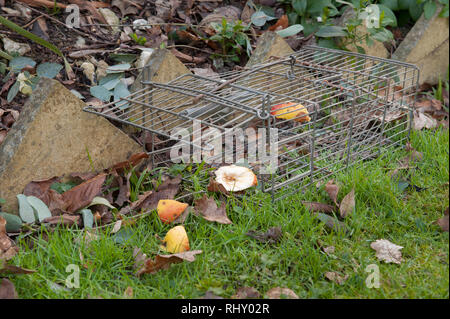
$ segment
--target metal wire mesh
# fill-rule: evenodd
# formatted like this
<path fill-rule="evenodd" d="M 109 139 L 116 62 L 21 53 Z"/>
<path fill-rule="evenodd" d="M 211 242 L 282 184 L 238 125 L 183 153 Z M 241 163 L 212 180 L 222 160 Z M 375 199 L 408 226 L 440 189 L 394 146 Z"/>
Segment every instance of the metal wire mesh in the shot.
<path fill-rule="evenodd" d="M 151 155 L 156 164 L 168 164 L 171 159 L 166 156 L 175 143 L 183 143 L 192 148 L 193 153 L 210 152 L 208 145 L 199 134 L 207 128 L 213 128 L 225 136 L 230 129 L 266 128 L 262 136 L 258 135 L 258 143 L 263 143 L 262 150 L 268 152 L 277 149 L 276 170 L 259 176 L 261 190 L 272 194 L 272 199 L 278 199 L 298 191 L 300 186 L 306 186 L 325 178 L 361 161 L 377 157 L 382 152 L 393 146 L 402 145 L 409 134 L 418 83 L 419 71 L 414 65 L 365 55 L 311 46 L 307 46 L 290 56 L 274 58 L 267 63 L 210 78 L 189 74 L 185 74 L 166 84 L 155 83 L 144 77 L 144 88 L 120 100 L 99 108 L 88 107 L 84 110 L 98 114 L 110 119 L 135 126 L 151 132 L 153 137 Z M 227 156 L 235 160 L 247 151 L 251 141 L 245 143 L 236 143 L 219 154 L 215 154 L 209 159 L 221 164 Z M 307 115 L 300 113 L 281 118 L 271 113 L 272 107 L 288 103 L 301 104 L 308 110 Z M 189 139 L 178 138 L 173 132 L 175 128 L 185 128 L 189 134 Z M 269 163 L 249 159 L 249 163 L 256 171 Z M 275 129 L 277 133 L 277 139 L 273 140 L 268 132 Z M 286 108 L 286 115 L 293 111 Z"/>

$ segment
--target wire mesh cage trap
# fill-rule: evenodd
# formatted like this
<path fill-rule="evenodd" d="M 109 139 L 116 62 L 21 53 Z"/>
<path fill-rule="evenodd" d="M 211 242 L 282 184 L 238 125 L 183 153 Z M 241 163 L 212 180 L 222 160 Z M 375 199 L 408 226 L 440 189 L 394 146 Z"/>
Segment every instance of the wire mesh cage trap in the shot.
<path fill-rule="evenodd" d="M 260 190 L 271 194 L 273 200 L 279 199 L 299 190 L 364 160 L 375 158 L 391 147 L 402 145 L 409 137 L 419 75 L 418 67 L 410 64 L 354 53 L 311 46 L 307 46 L 286 57 L 274 57 L 268 62 L 253 67 L 209 77 L 187 74 L 181 76 L 166 84 L 152 82 L 145 68 L 143 72 L 143 88 L 124 98 L 99 108 L 88 106 L 85 110 L 119 122 L 135 126 L 152 133 L 151 157 L 154 165 L 165 165 L 182 160 L 190 161 L 202 154 L 207 154 L 209 164 L 234 163 L 243 158 L 258 176 Z M 189 150 L 189 155 L 167 156 L 176 146 Z"/>

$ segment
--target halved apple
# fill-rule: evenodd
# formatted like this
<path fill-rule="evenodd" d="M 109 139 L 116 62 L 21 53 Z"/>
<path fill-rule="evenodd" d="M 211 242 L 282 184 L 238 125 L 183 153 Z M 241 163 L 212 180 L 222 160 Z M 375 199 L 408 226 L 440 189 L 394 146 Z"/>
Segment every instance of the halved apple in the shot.
<path fill-rule="evenodd" d="M 185 210 L 188 206 L 188 204 L 179 202 L 175 200 L 171 200 L 167 199 L 168 200 L 159 200 L 157 207 L 157 211 L 158 215 L 162 222 L 167 224 L 172 222 L 180 216 Z"/>
<path fill-rule="evenodd" d="M 184 226 L 180 225 L 169 230 L 164 238 L 163 243 L 160 247 L 164 250 L 171 253 L 178 253 L 186 251 L 190 249 L 188 236 L 185 230 Z"/>
<path fill-rule="evenodd" d="M 289 103 L 280 104 L 273 106 L 271 110 L 271 115 L 274 115 L 276 118 L 288 120 L 293 120 L 298 122 L 303 123 L 311 121 L 311 119 L 308 115 L 309 113 L 306 107 L 301 104 L 297 104 L 292 102 L 287 102 Z"/>

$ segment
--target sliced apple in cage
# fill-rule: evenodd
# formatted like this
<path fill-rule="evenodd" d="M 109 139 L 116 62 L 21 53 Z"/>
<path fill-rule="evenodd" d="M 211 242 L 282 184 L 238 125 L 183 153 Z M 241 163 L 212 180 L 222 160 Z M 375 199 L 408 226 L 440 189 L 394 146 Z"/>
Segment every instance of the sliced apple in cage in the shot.
<path fill-rule="evenodd" d="M 309 113 L 306 107 L 301 104 L 298 104 L 291 102 L 275 105 L 271 109 L 271 115 L 273 115 L 277 118 L 287 120 L 293 120 L 301 123 L 305 123 L 311 121 L 311 118 L 309 117 Z"/>
<path fill-rule="evenodd" d="M 249 188 L 257 185 L 257 178 L 255 174 L 249 168 L 242 166 L 232 165 L 227 166 L 223 166 L 215 171 L 216 178 L 215 179 L 216 182 L 224 187 L 226 191 L 238 192 L 245 190 Z"/>

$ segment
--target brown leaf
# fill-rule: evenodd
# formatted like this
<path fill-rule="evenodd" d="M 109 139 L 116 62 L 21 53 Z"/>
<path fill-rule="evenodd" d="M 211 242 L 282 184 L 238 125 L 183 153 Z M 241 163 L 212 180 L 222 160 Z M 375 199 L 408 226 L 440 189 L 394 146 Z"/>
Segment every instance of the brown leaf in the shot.
<path fill-rule="evenodd" d="M 48 206 L 49 203 L 47 198 L 46 200 L 46 194 L 50 188 L 53 183 L 58 182 L 60 181 L 60 177 L 55 176 L 48 179 L 33 181 L 27 184 L 24 189 L 23 194 L 27 196 L 34 196 L 40 199 L 45 202 Z"/>
<path fill-rule="evenodd" d="M 80 216 L 65 214 L 58 216 L 54 216 L 44 219 L 43 222 L 52 225 L 65 225 L 70 226 L 76 224 L 80 221 Z"/>
<path fill-rule="evenodd" d="M 340 215 L 343 219 L 344 218 L 354 210 L 355 206 L 355 192 L 353 188 L 352 191 L 343 198 L 340 205 Z"/>
<path fill-rule="evenodd" d="M 415 111 L 414 112 L 414 129 L 419 131 L 423 129 L 423 128 L 432 129 L 437 127 L 438 125 L 437 120 L 421 112 Z"/>
<path fill-rule="evenodd" d="M 267 230 L 267 232 L 263 233 L 259 233 L 253 230 L 251 230 L 245 235 L 247 235 L 260 241 L 261 242 L 275 243 L 279 241 L 282 236 L 282 232 L 281 227 L 272 227 Z"/>
<path fill-rule="evenodd" d="M 13 283 L 7 279 L 5 278 L 3 278 L 0 284 L 0 299 L 18 299 L 18 296 Z"/>
<path fill-rule="evenodd" d="M 334 180 L 329 180 L 325 186 L 325 189 L 332 201 L 339 207 L 339 205 L 337 202 L 337 197 L 339 190 L 339 186 L 335 184 L 334 185 Z"/>
<path fill-rule="evenodd" d="M 202 253 L 202 250 L 196 250 L 192 251 L 186 251 L 181 253 L 177 253 L 169 255 L 156 255 L 155 259 L 146 259 L 140 269 L 139 268 L 135 276 L 139 276 L 146 273 L 153 274 L 160 270 L 169 268 L 171 264 L 184 262 L 182 261 L 193 262 L 195 259 L 195 255 Z M 135 257 L 139 257 L 138 253 Z"/>
<path fill-rule="evenodd" d="M 234 299 L 257 299 L 261 298 L 261 295 L 255 288 L 251 287 L 240 287 L 236 292 L 231 298 Z"/>
<path fill-rule="evenodd" d="M 226 195 L 229 195 L 229 192 L 225 189 L 223 185 L 216 182 L 214 178 L 211 177 L 210 180 L 208 187 L 207 185 L 207 189 L 209 192 L 213 192 L 222 193 Z"/>
<path fill-rule="evenodd" d="M 335 208 L 335 207 L 332 206 L 327 204 L 315 202 L 311 202 L 303 201 L 303 205 L 308 209 L 313 212 L 317 212 L 330 213 L 334 212 Z"/>
<path fill-rule="evenodd" d="M 271 289 L 267 292 L 266 293 L 266 297 L 269 299 L 299 299 L 299 298 L 291 289 L 285 288 L 276 287 Z"/>
<path fill-rule="evenodd" d="M 158 204 L 159 200 L 164 199 L 174 199 L 179 190 L 181 180 L 180 176 L 172 179 L 168 177 L 157 189 L 157 191 L 148 191 L 143 194 L 138 196 L 138 200 L 134 202 L 129 206 L 121 210 L 120 213 L 124 215 L 132 211 L 139 211 L 144 209 L 149 211 L 156 209 Z"/>
<path fill-rule="evenodd" d="M 97 196 L 101 190 L 101 188 L 106 178 L 106 174 L 102 173 L 93 178 L 88 180 L 73 188 L 63 193 L 62 196 L 63 200 L 67 203 L 67 212 L 72 213 L 88 205 L 92 202 L 93 198 Z"/>
<path fill-rule="evenodd" d="M 227 217 L 226 210 L 226 205 L 223 201 L 219 208 L 213 198 L 208 198 L 205 193 L 202 198 L 195 201 L 195 212 L 206 220 L 216 222 L 223 224 L 232 224 L 231 220 Z"/>
<path fill-rule="evenodd" d="M 122 170 L 126 168 L 131 168 L 138 165 L 143 159 L 145 159 L 150 158 L 148 154 L 144 152 L 140 152 L 142 153 L 133 154 L 127 161 L 120 162 L 114 165 L 107 170 L 112 171 L 116 171 L 119 175 L 121 171 Z"/>
<path fill-rule="evenodd" d="M 441 218 L 436 221 L 437 224 L 441 227 L 442 231 L 447 232 L 449 232 L 449 208 L 447 208 L 444 214 L 444 217 Z"/>
<path fill-rule="evenodd" d="M 0 275 L 3 274 L 30 274 L 36 272 L 35 270 L 26 269 L 5 263 L 4 260 L 0 259 Z"/>
<path fill-rule="evenodd" d="M 287 28 L 289 25 L 289 23 L 287 15 L 283 15 L 276 23 L 276 24 L 270 27 L 269 28 L 270 31 L 278 31 Z"/>
<path fill-rule="evenodd" d="M 42 200 L 46 204 L 53 215 L 60 215 L 61 213 L 66 211 L 68 204 L 63 198 L 62 194 L 60 194 L 54 190 L 50 188 L 53 183 L 60 181 L 60 178 L 55 176 L 49 179 L 34 181 L 31 182 L 25 186 L 23 194 L 27 196 L 34 196 Z"/>
<path fill-rule="evenodd" d="M 343 277 L 336 272 L 327 272 L 324 274 L 327 279 L 336 283 L 340 285 L 341 285 L 347 280 L 349 276 L 347 275 L 346 275 Z"/>
<path fill-rule="evenodd" d="M 0 215 L 0 260 L 9 260 L 17 254 L 18 250 L 18 248 L 14 243 L 8 236 L 6 232 L 6 220 L 2 217 Z"/>

